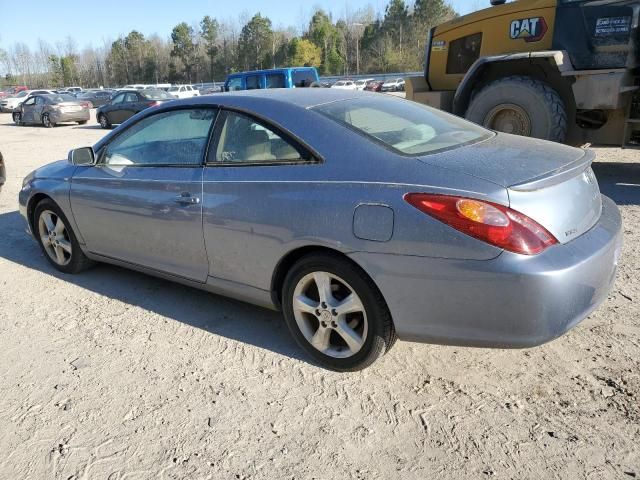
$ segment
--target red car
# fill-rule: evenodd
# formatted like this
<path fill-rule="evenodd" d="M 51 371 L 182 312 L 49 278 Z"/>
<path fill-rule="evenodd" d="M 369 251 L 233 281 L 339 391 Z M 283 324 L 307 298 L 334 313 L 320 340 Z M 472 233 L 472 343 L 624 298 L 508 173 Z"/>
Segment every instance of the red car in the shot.
<path fill-rule="evenodd" d="M 13 86 L 11 87 L 7 87 L 2 90 L 0 90 L 0 98 L 11 97 L 24 90 L 26 90 L 29 88 L 26 86 Z"/>
<path fill-rule="evenodd" d="M 382 81 L 372 81 L 368 83 L 367 84 L 364 89 L 365 91 L 369 91 L 380 92 L 382 88 L 382 86 L 384 82 Z"/>

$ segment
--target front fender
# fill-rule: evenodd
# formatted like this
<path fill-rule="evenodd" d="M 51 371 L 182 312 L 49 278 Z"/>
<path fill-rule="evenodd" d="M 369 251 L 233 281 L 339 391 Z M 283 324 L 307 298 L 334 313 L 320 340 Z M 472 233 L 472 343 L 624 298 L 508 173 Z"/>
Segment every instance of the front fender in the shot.
<path fill-rule="evenodd" d="M 34 178 L 23 187 L 19 193 L 19 199 L 20 213 L 26 220 L 29 230 L 32 234 L 31 223 L 33 212 L 38 202 L 44 198 L 47 197 L 54 201 L 62 211 L 66 217 L 79 243 L 84 245 L 84 240 L 75 220 L 71 206 L 70 199 L 70 191 L 72 174 L 67 177 L 61 178 Z"/>
<path fill-rule="evenodd" d="M 538 58 L 553 58 L 557 67 L 560 72 L 568 71 L 572 71 L 573 67 L 570 60 L 567 52 L 563 50 L 550 50 L 546 51 L 526 52 L 519 53 L 489 56 L 482 57 L 475 61 L 469 69 L 456 90 L 453 101 L 453 113 L 463 117 L 470 101 L 473 89 L 477 84 L 477 82 L 483 72 L 488 65 L 500 62 L 531 60 Z"/>

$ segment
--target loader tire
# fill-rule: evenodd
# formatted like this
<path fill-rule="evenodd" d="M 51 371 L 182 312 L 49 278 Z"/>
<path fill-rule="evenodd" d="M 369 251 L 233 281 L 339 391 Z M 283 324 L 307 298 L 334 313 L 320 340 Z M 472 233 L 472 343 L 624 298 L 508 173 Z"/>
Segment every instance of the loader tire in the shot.
<path fill-rule="evenodd" d="M 492 82 L 474 94 L 465 115 L 467 119 L 490 129 L 518 135 L 528 136 L 562 143 L 565 141 L 567 129 L 567 116 L 565 106 L 559 94 L 546 83 L 526 76 L 510 76 Z"/>

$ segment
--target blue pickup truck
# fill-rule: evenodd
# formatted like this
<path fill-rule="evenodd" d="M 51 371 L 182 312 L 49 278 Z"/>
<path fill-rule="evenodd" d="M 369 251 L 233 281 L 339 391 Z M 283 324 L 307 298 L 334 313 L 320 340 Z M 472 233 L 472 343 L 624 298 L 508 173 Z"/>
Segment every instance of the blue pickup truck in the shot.
<path fill-rule="evenodd" d="M 318 73 L 315 67 L 294 67 L 292 68 L 283 68 L 242 72 L 229 75 L 226 79 L 224 87 L 224 91 L 231 91 L 276 88 L 296 88 L 316 86 L 319 82 L 319 78 Z"/>

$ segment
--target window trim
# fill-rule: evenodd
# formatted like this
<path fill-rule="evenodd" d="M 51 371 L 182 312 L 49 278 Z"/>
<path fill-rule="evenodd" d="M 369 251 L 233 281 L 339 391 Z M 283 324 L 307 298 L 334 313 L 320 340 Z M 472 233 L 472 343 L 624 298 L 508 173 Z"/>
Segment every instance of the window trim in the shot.
<path fill-rule="evenodd" d="M 324 163 L 324 158 L 305 142 L 291 132 L 268 119 L 260 115 L 241 108 L 229 106 L 220 105 L 209 147 L 205 159 L 205 167 L 233 167 L 270 166 L 293 165 L 318 165 Z M 237 113 L 245 116 L 264 127 L 272 131 L 290 144 L 298 151 L 303 150 L 309 157 L 309 159 L 257 161 L 237 162 L 223 162 L 210 159 L 211 153 L 216 152 L 220 141 L 221 132 L 225 121 L 229 113 Z"/>
<path fill-rule="evenodd" d="M 123 134 L 135 125 L 143 121 L 164 113 L 170 113 L 183 110 L 197 110 L 202 109 L 215 110 L 215 116 L 209 128 L 206 144 L 202 157 L 199 164 L 142 164 L 120 165 L 111 165 L 115 167 L 156 168 L 168 167 L 173 168 L 201 168 L 205 166 L 209 154 L 209 150 L 212 144 L 213 133 L 221 113 L 221 108 L 216 105 L 208 105 L 204 106 L 192 105 L 186 106 L 179 106 L 164 110 L 155 112 L 140 119 L 121 131 L 116 133 L 113 137 L 109 139 L 109 142 L 102 146 L 97 155 L 97 159 L 94 166 L 104 168 L 109 168 L 110 166 L 104 162 L 107 150 L 112 143 Z"/>

